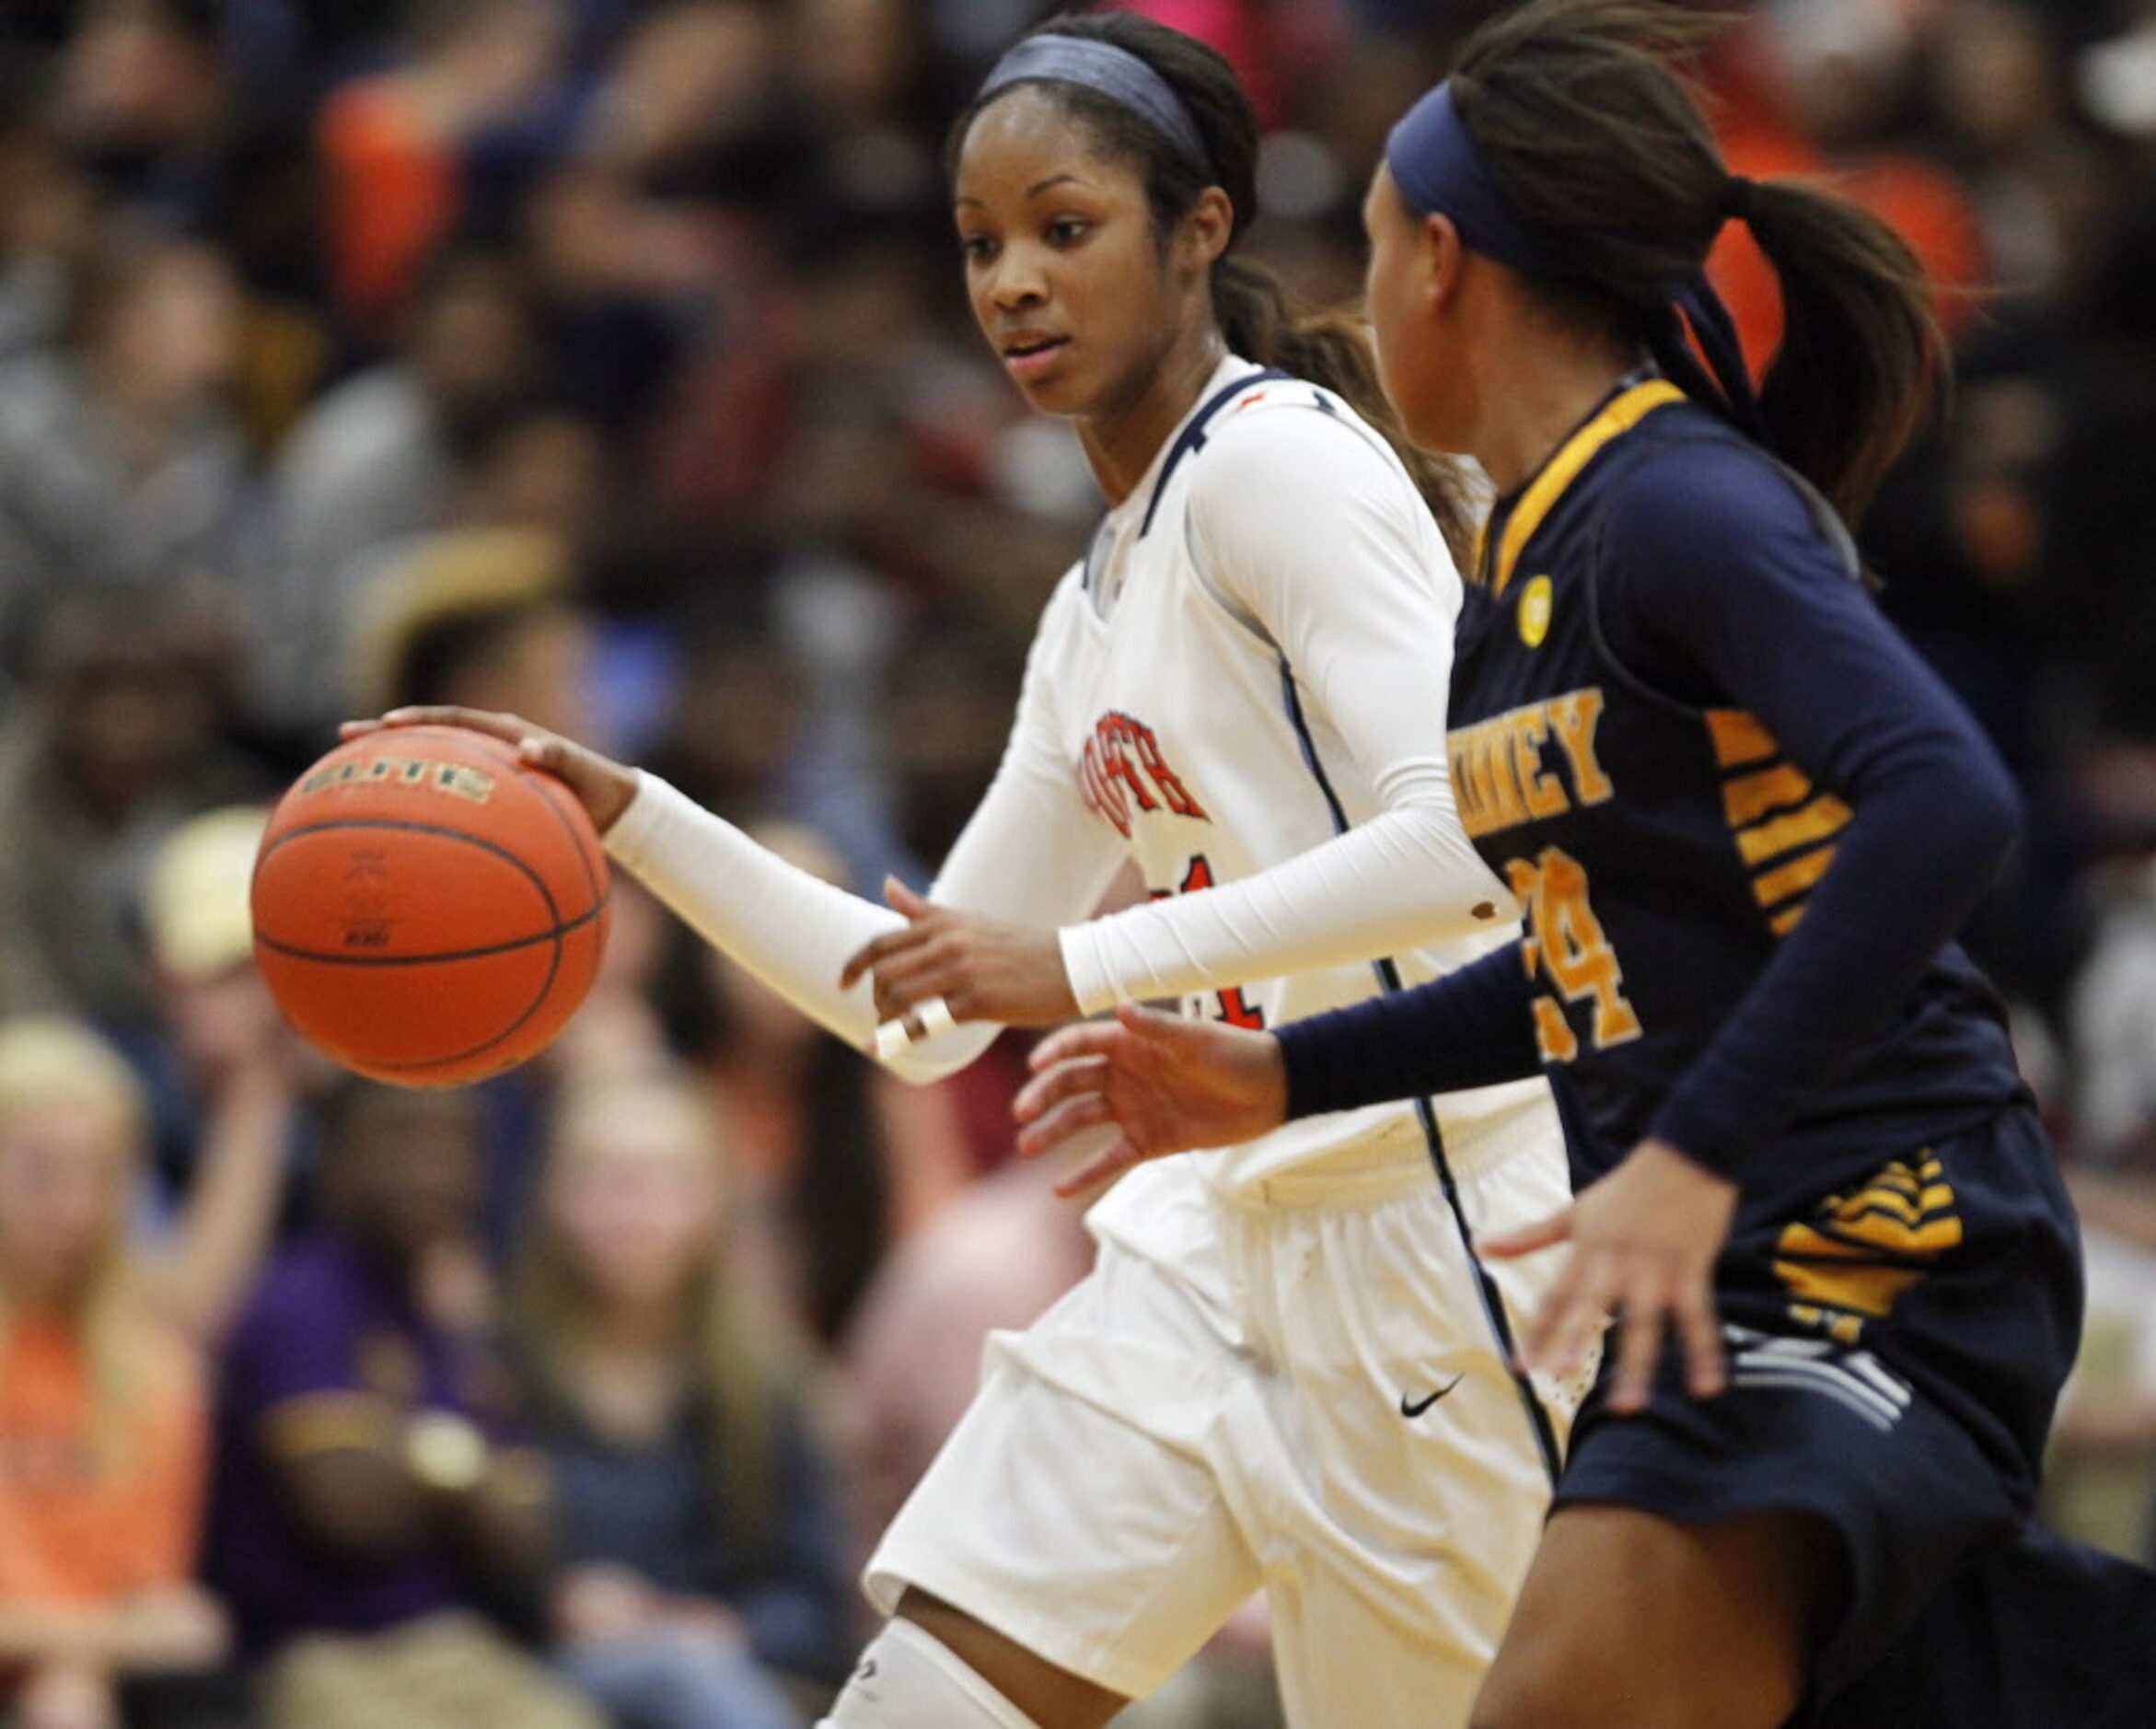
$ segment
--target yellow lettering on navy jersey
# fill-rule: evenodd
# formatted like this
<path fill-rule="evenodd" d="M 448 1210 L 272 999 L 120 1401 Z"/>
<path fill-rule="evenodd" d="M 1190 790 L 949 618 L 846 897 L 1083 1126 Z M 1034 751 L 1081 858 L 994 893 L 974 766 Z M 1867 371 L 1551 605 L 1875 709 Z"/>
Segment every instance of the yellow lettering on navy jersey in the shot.
<path fill-rule="evenodd" d="M 1518 759 L 1511 736 L 1514 716 L 1500 716 L 1498 722 L 1478 742 L 1478 748 L 1485 760 L 1484 775 L 1490 791 L 1490 809 L 1498 830 L 1517 827 L 1528 820 L 1528 811 L 1520 779 Z"/>
<path fill-rule="evenodd" d="M 1524 910 L 1525 934 L 1521 952 L 1530 974 L 1547 979 L 1566 1003 L 1592 1004 L 1590 1038 L 1597 1050 L 1630 1041 L 1643 1032 L 1640 1018 L 1623 992 L 1623 969 L 1591 903 L 1587 873 L 1576 860 L 1555 846 L 1544 848 L 1534 861 L 1519 858 L 1505 861 L 1509 884 Z M 1578 1054 L 1578 1043 L 1558 1002 L 1539 994 L 1534 1004 L 1538 1043 L 1545 1062 L 1570 1062 Z"/>
<path fill-rule="evenodd" d="M 1548 723 L 1540 709 L 1526 709 L 1510 717 L 1514 722 L 1510 730 L 1513 759 L 1528 815 L 1534 818 L 1554 815 L 1570 808 L 1563 783 L 1543 767 L 1542 748 L 1548 736 Z"/>
<path fill-rule="evenodd" d="M 1495 796 L 1487 781 L 1487 767 L 1480 761 L 1475 740 L 1480 728 L 1456 729 L 1448 734 L 1448 759 L 1455 802 L 1465 830 L 1471 837 L 1491 830 L 1496 825 L 1490 814 Z"/>
<path fill-rule="evenodd" d="M 1455 794 L 1464 829 L 1473 839 L 1608 799 L 1615 790 L 1596 754 L 1595 732 L 1605 704 L 1602 690 L 1589 687 L 1514 709 L 1451 732 L 1448 744 Z M 1561 761 L 1570 778 L 1555 772 Z M 1555 760 L 1547 746 L 1555 738 Z"/>
<path fill-rule="evenodd" d="M 1547 706 L 1561 747 L 1571 768 L 1574 796 L 1582 806 L 1602 803 L 1612 795 L 1615 787 L 1602 770 L 1595 753 L 1595 730 L 1605 705 L 1601 690 L 1590 687 L 1551 699 Z"/>

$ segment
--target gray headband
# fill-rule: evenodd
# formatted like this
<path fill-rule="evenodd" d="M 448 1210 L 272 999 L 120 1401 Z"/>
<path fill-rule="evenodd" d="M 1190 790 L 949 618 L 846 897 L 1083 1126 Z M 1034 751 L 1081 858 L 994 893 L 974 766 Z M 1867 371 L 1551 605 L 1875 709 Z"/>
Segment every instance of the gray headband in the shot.
<path fill-rule="evenodd" d="M 1195 122 L 1165 80 L 1142 58 L 1111 43 L 1088 38 L 1041 33 L 1021 41 L 1001 59 L 985 78 L 976 99 L 982 103 L 1011 84 L 1028 79 L 1060 80 L 1095 90 L 1143 117 L 1176 145 L 1202 174 L 1211 175 L 1210 157 Z"/>

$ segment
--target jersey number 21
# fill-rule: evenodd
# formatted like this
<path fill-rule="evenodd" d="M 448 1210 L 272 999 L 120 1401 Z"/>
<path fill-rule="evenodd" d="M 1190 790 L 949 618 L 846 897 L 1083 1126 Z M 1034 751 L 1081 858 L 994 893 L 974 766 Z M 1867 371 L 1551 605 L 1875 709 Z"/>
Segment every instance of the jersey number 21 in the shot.
<path fill-rule="evenodd" d="M 1239 986 L 1216 992 L 1220 1007 L 1219 1019 L 1229 1025 L 1248 1029 L 1262 1029 L 1266 1024 L 1263 1010 L 1248 1003 Z M 1176 893 L 1188 894 L 1211 888 L 1214 884 L 1213 871 L 1206 855 L 1200 853 L 1191 856 Z M 1150 898 L 1156 899 L 1168 898 L 1168 890 L 1154 890 Z"/>

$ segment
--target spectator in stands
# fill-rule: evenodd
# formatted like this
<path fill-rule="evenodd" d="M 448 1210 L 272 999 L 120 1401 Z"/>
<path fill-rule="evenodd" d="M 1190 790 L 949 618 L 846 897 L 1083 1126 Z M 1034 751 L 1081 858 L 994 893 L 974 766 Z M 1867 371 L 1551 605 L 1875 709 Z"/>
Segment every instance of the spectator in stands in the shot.
<path fill-rule="evenodd" d="M 217 712 L 218 668 L 203 641 L 203 615 L 178 598 L 153 595 L 128 604 L 110 595 L 54 602 L 44 616 L 31 685 L 0 740 L 0 1014 L 58 1010 L 120 1025 L 138 1022 L 151 1010 L 146 977 L 128 928 L 148 859 L 163 838 L 188 816 L 259 792 L 259 770 L 223 747 L 213 732 Z"/>
<path fill-rule="evenodd" d="M 726 158 L 769 118 L 785 74 L 783 20 L 778 9 L 749 0 L 662 0 L 643 6 L 613 53 L 588 113 L 581 150 L 587 159 L 651 185 L 676 185 L 693 180 L 716 157 Z"/>
<path fill-rule="evenodd" d="M 79 6 L 56 78 L 55 119 L 73 154 L 93 168 L 117 206 L 134 217 L 172 229 L 197 223 L 217 200 L 234 127 L 234 94 L 226 64 L 220 0 L 88 0 Z"/>
<path fill-rule="evenodd" d="M 2156 1175 L 2156 851 L 2111 863 L 2097 879 L 2102 903 L 2089 957 L 2073 987 L 2070 1001 L 2071 1028 L 2079 1059 L 2075 1099 L 2075 1126 L 2083 1155 L 2095 1165 L 2133 1169 L 2145 1179 Z"/>
<path fill-rule="evenodd" d="M 820 754 L 805 670 L 760 608 L 759 572 L 742 576 L 736 605 L 712 626 L 687 632 L 686 660 L 675 702 L 652 753 L 674 783 L 697 789 L 692 795 L 714 809 L 776 809 L 792 818 L 815 807 L 816 787 L 832 777 L 816 760 Z"/>
<path fill-rule="evenodd" d="M 195 817 L 170 834 L 151 858 L 141 910 L 143 945 L 155 986 L 157 1032 L 133 1054 L 148 1074 L 171 1146 L 152 1206 L 152 1228 L 160 1234 L 156 1293 L 163 1311 L 207 1350 L 216 1350 L 257 1279 L 287 1195 L 286 1171 L 307 1137 L 307 1102 L 330 1072 L 284 1022 L 254 963 L 249 898 L 252 865 L 268 814 L 261 806 L 233 806 Z"/>
<path fill-rule="evenodd" d="M 263 701 L 281 719 L 322 724 L 336 717 L 325 706 L 322 668 L 340 665 L 354 629 L 354 592 L 394 543 L 440 526 L 447 507 L 451 470 L 449 429 L 479 406 L 527 383 L 536 361 L 534 314 L 521 268 L 512 254 L 493 247 L 461 246 L 441 251 L 418 280 L 400 354 L 345 380 L 321 398 L 282 451 L 274 477 L 272 605 L 265 607 L 257 641 L 257 682 Z"/>
<path fill-rule="evenodd" d="M 588 724 L 592 626 L 573 596 L 571 561 L 558 537 L 520 528 L 456 529 L 415 540 L 358 596 L 359 629 L 349 666 L 350 713 L 368 713 L 403 704 L 453 702 L 492 709 L 527 705 L 580 725 Z M 531 1189 L 550 1073 L 545 1064 L 499 1076 L 479 1087 L 486 1153 L 481 1187 L 482 1237 L 496 1266 L 507 1254 Z M 633 1042 L 649 1031 L 618 1022 L 613 1030 Z M 622 1006 L 613 992 L 607 992 L 602 1014 Z"/>
<path fill-rule="evenodd" d="M 362 626 L 353 667 L 356 713 L 405 704 L 454 703 L 491 709 L 529 703 L 564 721 L 585 722 L 590 627 L 573 599 L 568 557 L 558 539 L 522 528 L 477 528 L 443 533 L 412 543 L 406 557 L 382 571 L 362 600 Z"/>
<path fill-rule="evenodd" d="M 860 708 L 859 722 L 871 732 L 892 793 L 895 823 L 906 861 L 897 871 L 908 882 L 926 882 L 929 867 L 920 862 L 944 859 L 990 783 L 1001 757 L 1003 719 L 1016 707 L 1017 668 L 977 612 L 962 604 L 951 604 L 912 621 L 892 652 L 875 700 Z M 935 1085 L 954 1104 L 971 1170 L 985 1174 L 1009 1160 L 1014 1141 L 1011 1104 L 1027 1077 L 1026 1057 L 1037 1039 L 1015 1027 L 1007 1031 L 981 1058 Z"/>
<path fill-rule="evenodd" d="M 479 403 L 451 425 L 448 448 L 454 474 L 444 509 L 444 524 L 454 528 L 518 528 L 551 532 L 574 550 L 588 544 L 606 505 L 609 480 L 606 450 L 596 422 L 570 402 L 540 393 L 523 393 Z"/>
<path fill-rule="evenodd" d="M 30 85 L 17 66 L 0 71 L 0 362 L 58 343 L 64 330 L 69 282 L 95 245 L 99 213 L 94 182 L 63 150 Z"/>
<path fill-rule="evenodd" d="M 200 1365 L 191 1349 L 156 1315 L 132 1282 L 127 1230 L 147 1134 L 143 1097 L 125 1062 L 86 1027 L 62 1019 L 27 1018 L 0 1023 L 0 1693 L 8 1721 L 25 1729 L 118 1729 L 122 1691 L 144 1677 L 208 1670 L 225 1657 L 229 1636 L 225 1614 L 190 1578 L 202 1498 L 206 1433 Z M 130 1723 L 165 1722 L 143 1698 Z"/>
<path fill-rule="evenodd" d="M 742 1247 L 762 1288 L 825 1347 L 843 1339 L 861 1297 L 890 1247 L 925 1224 L 970 1181 L 972 1170 L 954 1097 L 940 1088 L 909 1088 L 819 1031 L 790 1004 L 679 926 L 662 981 L 669 1036 L 708 1085 L 729 1161 L 735 1203 L 747 1226 Z M 792 823 L 752 824 L 755 839 L 800 868 L 839 881 L 837 860 L 817 832 Z"/>
<path fill-rule="evenodd" d="M 1993 279 L 2013 298 L 2012 322 L 2026 322 L 2033 307 L 2055 309 L 2101 259 L 2100 237 L 2116 188 L 2092 142 L 2073 122 L 2067 75 L 2050 28 L 2037 10 L 2006 0 L 1966 0 L 1955 8 L 1951 26 L 1938 29 L 1930 65 L 1930 92 L 1946 150 L 1966 173 Z"/>
<path fill-rule="evenodd" d="M 404 1092 L 353 1080 L 331 1097 L 319 1176 L 321 1224 L 272 1265 L 225 1352 L 218 1398 L 206 1571 L 233 1608 L 244 1652 L 265 1664 L 263 1697 L 271 1729 L 336 1729 L 393 1722 L 403 1729 L 592 1729 L 591 1713 L 500 1631 L 499 1621 L 535 1629 L 548 1539 L 543 1466 L 516 1441 L 510 1386 L 485 1340 L 488 1292 L 474 1244 L 479 1124 L 471 1094 Z"/>
<path fill-rule="evenodd" d="M 1716 58 L 1721 96 L 1714 117 L 1724 156 L 1732 169 L 1753 177 L 1831 173 L 1837 191 L 1895 227 L 1916 252 L 1935 289 L 1934 309 L 1950 337 L 1960 342 L 1976 329 L 1979 292 L 1992 281 L 1975 210 L 1964 184 L 1923 152 L 1906 147 L 1892 128 L 1913 73 L 1916 17 L 1888 6 L 1814 4 L 1756 9 Z M 1741 225 L 1733 225 L 1712 249 L 1710 273 L 1735 321 L 1747 359 L 1761 371 L 1779 341 L 1782 317 L 1770 270 Z"/>
<path fill-rule="evenodd" d="M 456 227 L 465 200 L 465 154 L 476 139 L 533 102 L 551 80 L 563 45 L 562 7 L 556 0 L 421 0 L 408 10 L 403 58 L 383 73 L 345 85 L 322 109 L 316 140 L 327 172 L 332 285 L 344 319 L 361 338 L 380 344 L 391 335 L 425 257 Z"/>
<path fill-rule="evenodd" d="M 581 1085 L 563 1097 L 537 1213 L 514 1288 L 514 1334 L 535 1432 L 551 1466 L 562 1572 L 551 1593 L 557 1654 L 568 1672 L 629 1729 L 784 1729 L 800 1722 L 775 1675 L 832 1678 L 849 1649 L 837 1508 L 803 1396 L 806 1364 L 773 1316 L 761 1311 L 731 1252 L 715 1120 L 694 1087 L 679 1078 L 652 1077 Z"/>
<path fill-rule="evenodd" d="M 238 519 L 246 474 L 243 446 L 224 403 L 238 356 L 240 303 L 230 268 L 215 249 L 184 239 L 109 242 L 74 292 L 66 345 L 17 359 L 0 372 L 0 652 L 18 664 L 34 622 L 67 595 L 105 593 L 136 601 L 199 583 L 228 595 L 238 565 Z"/>
<path fill-rule="evenodd" d="M 572 1089 L 586 1082 L 649 1075 L 677 1067 L 651 992 L 667 946 L 672 915 L 632 877 L 617 873 L 609 883 L 609 929 L 605 950 L 589 994 L 563 1032 L 531 1067 L 551 1089 Z"/>

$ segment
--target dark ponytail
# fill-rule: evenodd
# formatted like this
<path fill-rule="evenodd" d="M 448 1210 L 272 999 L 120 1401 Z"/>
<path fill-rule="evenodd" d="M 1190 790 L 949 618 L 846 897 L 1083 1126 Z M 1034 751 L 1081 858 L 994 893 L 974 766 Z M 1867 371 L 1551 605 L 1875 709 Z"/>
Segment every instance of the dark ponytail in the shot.
<path fill-rule="evenodd" d="M 1559 315 L 1668 352 L 1682 334 L 1672 323 L 1672 298 L 1697 279 L 1724 219 L 1745 220 L 1777 274 L 1784 310 L 1783 338 L 1759 389 L 1757 435 L 1854 523 L 1887 470 L 1923 423 L 1946 370 L 1946 352 L 1919 261 L 1886 223 L 1832 193 L 1792 180 L 1745 182 L 1730 178 L 1694 90 L 1675 68 L 1727 26 L 1723 17 L 1652 0 L 1532 0 L 1484 24 L 1462 45 L 1451 82 L 1460 119 L 1515 208 L 1530 225 L 1562 240 L 1566 278 L 1538 284 Z M 1670 369 L 1686 384 L 1689 355 L 1678 353 Z"/>
<path fill-rule="evenodd" d="M 1133 13 L 1107 13 L 1057 16 L 1030 32 L 1106 41 L 1145 61 L 1172 89 L 1198 129 L 1208 157 L 1202 169 L 1138 113 L 1086 87 L 1062 82 L 1041 83 L 1113 157 L 1138 164 L 1162 244 L 1209 185 L 1223 190 L 1234 212 L 1231 248 L 1256 215 L 1258 128 L 1247 97 L 1227 61 L 1204 42 Z M 1229 252 L 1212 269 L 1211 296 L 1215 319 L 1229 347 L 1247 358 L 1321 385 L 1345 400 L 1398 454 L 1457 557 L 1465 559 L 1472 532 L 1466 486 L 1456 462 L 1411 447 L 1378 381 L 1365 325 L 1344 311 L 1306 316 L 1292 304 L 1285 286 L 1270 270 Z M 968 131 L 985 103 L 978 99 L 959 115 L 950 135 L 949 156 L 954 163 Z"/>
<path fill-rule="evenodd" d="M 1784 308 L 1783 337 L 1761 386 L 1760 406 L 1773 448 L 1854 522 L 1869 504 L 1888 470 L 1925 423 L 1934 392 L 1949 376 L 1949 360 L 1921 264 L 1895 229 L 1845 199 L 1797 181 L 1756 182 L 1746 198 L 1749 230 L 1776 272 Z"/>
<path fill-rule="evenodd" d="M 1379 380 L 1366 323 L 1350 310 L 1306 313 L 1294 307 L 1281 280 L 1267 267 L 1229 255 L 1216 264 L 1211 284 L 1215 318 L 1231 350 L 1253 360 L 1322 385 L 1344 400 L 1384 437 L 1399 457 L 1463 570 L 1471 558 L 1475 527 L 1466 483 L 1455 458 L 1423 450 L 1410 443 Z"/>

